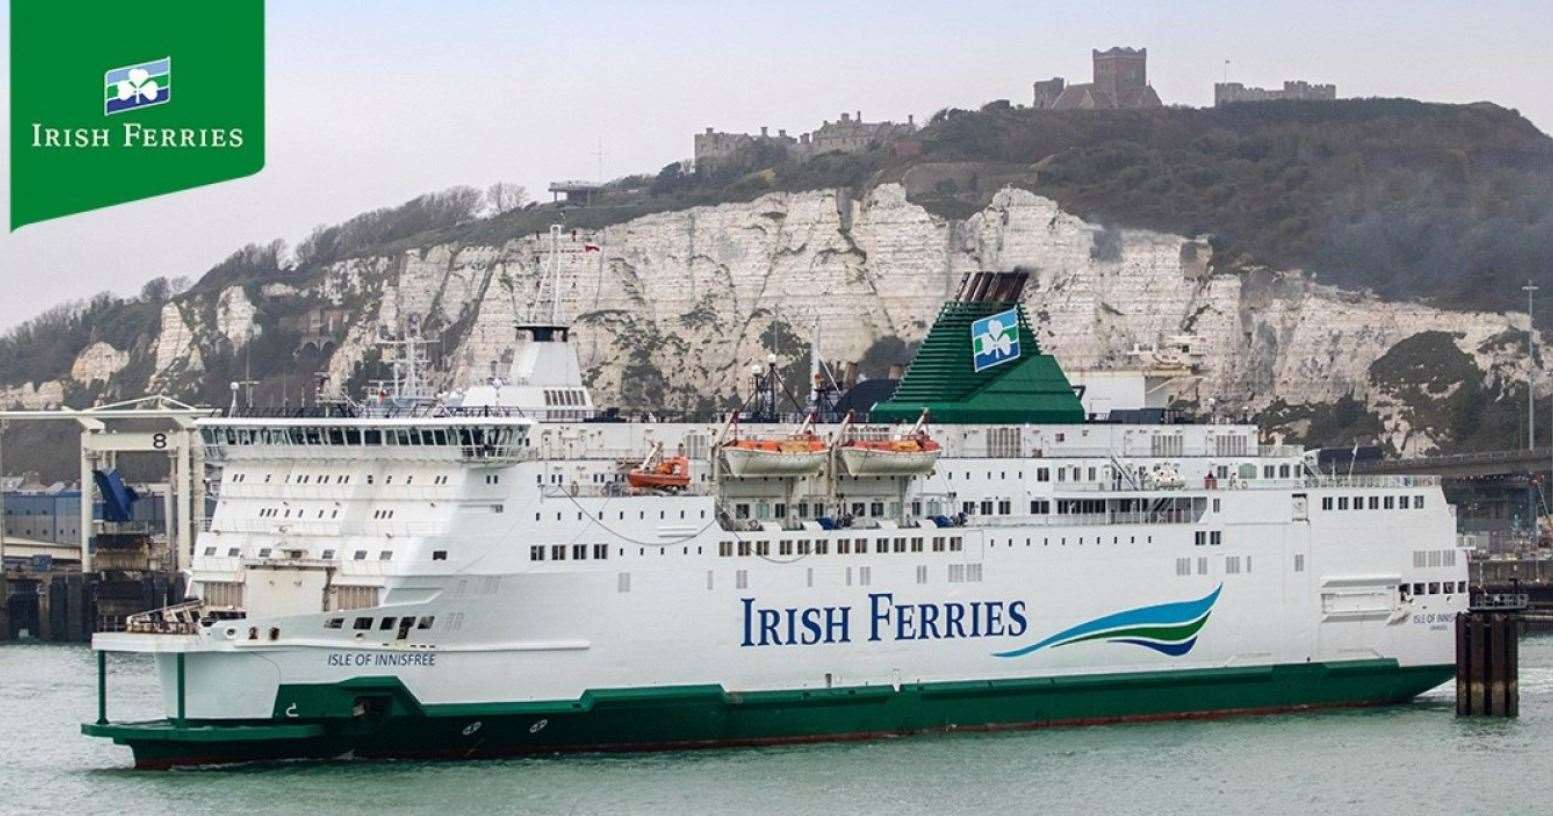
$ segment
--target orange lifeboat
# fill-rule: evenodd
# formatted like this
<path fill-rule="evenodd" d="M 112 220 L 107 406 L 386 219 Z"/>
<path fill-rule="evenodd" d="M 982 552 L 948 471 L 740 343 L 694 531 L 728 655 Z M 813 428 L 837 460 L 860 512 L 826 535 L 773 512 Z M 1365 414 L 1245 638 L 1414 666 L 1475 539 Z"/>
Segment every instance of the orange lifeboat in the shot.
<path fill-rule="evenodd" d="M 689 460 L 684 455 L 661 459 L 657 464 L 629 471 L 627 475 L 627 482 L 631 487 L 640 489 L 676 490 L 685 488 L 690 483 Z"/>
<path fill-rule="evenodd" d="M 919 431 L 904 436 L 886 440 L 851 440 L 840 446 L 839 451 L 848 472 L 854 475 L 918 475 L 931 472 L 942 453 L 942 447 L 925 432 Z"/>
<path fill-rule="evenodd" d="M 803 432 L 791 436 L 773 439 L 755 437 L 732 440 L 723 446 L 723 453 L 732 475 L 736 477 L 767 476 L 794 476 L 811 475 L 819 471 L 826 459 L 828 450 L 825 442 L 813 433 Z"/>

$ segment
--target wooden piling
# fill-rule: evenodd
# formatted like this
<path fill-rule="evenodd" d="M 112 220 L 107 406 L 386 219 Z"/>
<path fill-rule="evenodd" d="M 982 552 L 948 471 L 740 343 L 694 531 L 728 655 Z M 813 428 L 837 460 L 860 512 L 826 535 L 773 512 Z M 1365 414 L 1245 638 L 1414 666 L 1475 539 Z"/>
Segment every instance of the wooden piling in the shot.
<path fill-rule="evenodd" d="M 1477 600 L 1469 611 L 1459 613 L 1456 621 L 1457 715 L 1462 716 L 1518 717 L 1518 641 L 1520 626 L 1520 612 L 1526 605 L 1525 596 L 1487 596 Z"/>

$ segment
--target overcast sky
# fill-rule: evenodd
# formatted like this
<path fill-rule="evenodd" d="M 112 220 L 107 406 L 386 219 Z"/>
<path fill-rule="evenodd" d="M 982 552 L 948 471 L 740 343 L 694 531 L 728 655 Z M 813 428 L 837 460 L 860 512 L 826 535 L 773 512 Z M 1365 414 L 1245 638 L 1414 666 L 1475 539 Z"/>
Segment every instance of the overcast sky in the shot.
<path fill-rule="evenodd" d="M 1147 46 L 1149 80 L 1167 104 L 1211 105 L 1213 83 L 1225 75 L 1250 85 L 1273 86 L 1294 78 L 1336 83 L 1341 96 L 1399 96 L 1450 102 L 1490 101 L 1518 109 L 1545 131 L 1553 127 L 1553 17 L 1546 2 L 1193 2 L 1109 3 L 696 2 L 660 3 L 293 2 L 270 0 L 267 36 L 268 166 L 254 177 L 37 224 L 0 236 L 0 328 L 13 325 L 62 300 L 82 298 L 105 289 L 128 294 L 156 275 L 195 277 L 244 243 L 283 238 L 293 244 L 314 227 L 450 185 L 515 180 L 537 196 L 551 179 L 598 176 L 600 142 L 604 177 L 652 171 L 691 154 L 692 134 L 702 128 L 806 131 L 844 111 L 862 111 L 866 119 L 923 119 L 942 106 L 972 107 L 1000 97 L 1027 104 L 1033 80 L 1057 76 L 1088 81 L 1090 47 Z M 9 190 L 0 196 L 0 228 L 9 223 Z M 8 14 L 0 22 L 0 48 L 9 48 Z M 0 90 L 9 106 L 9 56 Z M 9 155 L 2 155 L 0 174 L 9 185 Z"/>

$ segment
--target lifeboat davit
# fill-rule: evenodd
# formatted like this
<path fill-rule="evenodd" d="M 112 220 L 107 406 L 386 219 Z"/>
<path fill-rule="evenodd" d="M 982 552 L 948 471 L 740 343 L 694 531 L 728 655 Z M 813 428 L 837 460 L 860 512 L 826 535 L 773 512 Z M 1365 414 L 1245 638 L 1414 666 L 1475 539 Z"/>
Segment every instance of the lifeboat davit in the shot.
<path fill-rule="evenodd" d="M 628 471 L 627 482 L 631 487 L 639 489 L 676 490 L 685 488 L 690 483 L 689 460 L 685 455 L 661 459 L 656 465 Z"/>
<path fill-rule="evenodd" d="M 942 452 L 941 446 L 926 434 L 921 432 L 902 437 L 880 441 L 853 440 L 840 445 L 839 452 L 848 473 L 861 476 L 920 475 L 932 472 Z"/>
<path fill-rule="evenodd" d="M 738 439 L 727 443 L 722 448 L 730 473 L 736 477 L 754 477 L 767 476 L 790 477 L 813 475 L 823 467 L 828 454 L 827 446 L 820 438 L 810 433 L 802 433 L 789 437 L 775 439 L 761 438 Z"/>

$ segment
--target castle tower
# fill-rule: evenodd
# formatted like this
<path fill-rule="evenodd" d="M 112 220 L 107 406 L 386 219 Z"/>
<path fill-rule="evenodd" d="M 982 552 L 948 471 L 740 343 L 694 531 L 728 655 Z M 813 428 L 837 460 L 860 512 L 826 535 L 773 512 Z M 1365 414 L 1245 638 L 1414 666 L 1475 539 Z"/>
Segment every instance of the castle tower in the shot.
<path fill-rule="evenodd" d="M 1092 50 L 1093 72 L 1093 81 L 1098 91 L 1109 96 L 1118 102 L 1141 91 L 1147 84 L 1146 67 L 1147 49 L 1114 47 L 1105 51 Z"/>

